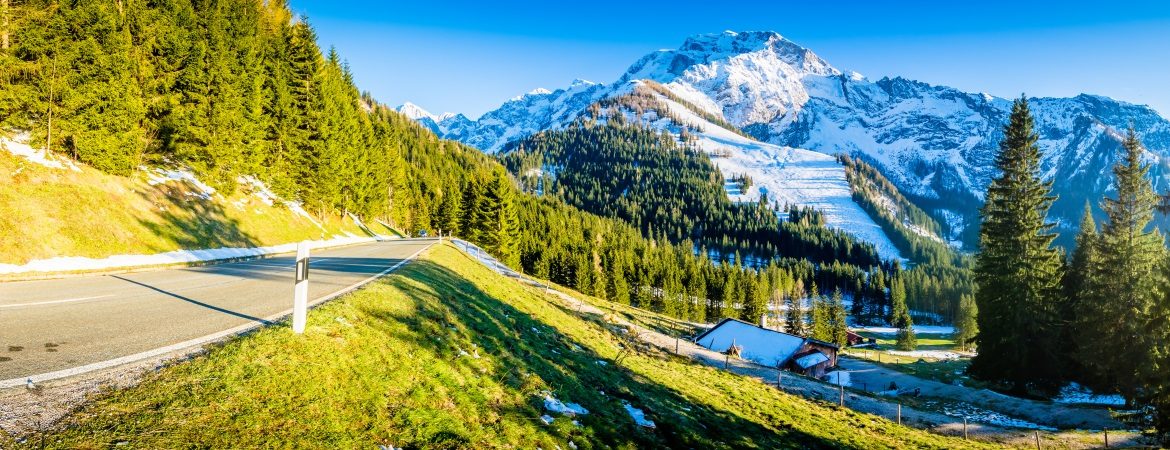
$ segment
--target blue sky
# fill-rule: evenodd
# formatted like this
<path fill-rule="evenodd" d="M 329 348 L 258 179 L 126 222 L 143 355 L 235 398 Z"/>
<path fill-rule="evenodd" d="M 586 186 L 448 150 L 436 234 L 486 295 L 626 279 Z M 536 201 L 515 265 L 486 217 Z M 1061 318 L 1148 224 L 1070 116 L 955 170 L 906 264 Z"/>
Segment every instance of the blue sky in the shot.
<path fill-rule="evenodd" d="M 308 16 L 324 48 L 335 46 L 348 62 L 360 87 L 392 106 L 409 100 L 435 113 L 460 112 L 474 118 L 512 97 L 539 87 L 554 89 L 566 86 L 575 78 L 611 83 L 636 59 L 653 50 L 678 47 L 689 35 L 727 30 L 773 30 L 817 53 L 839 69 L 857 71 L 875 80 L 885 76 L 900 76 L 1009 98 L 1024 92 L 1034 96 L 1072 96 L 1085 91 L 1150 106 L 1170 117 L 1170 1 L 1060 2 L 999 1 L 914 2 L 832 1 L 641 2 L 602 0 L 587 2 L 463 1 L 351 1 L 289 0 L 294 11 Z"/>

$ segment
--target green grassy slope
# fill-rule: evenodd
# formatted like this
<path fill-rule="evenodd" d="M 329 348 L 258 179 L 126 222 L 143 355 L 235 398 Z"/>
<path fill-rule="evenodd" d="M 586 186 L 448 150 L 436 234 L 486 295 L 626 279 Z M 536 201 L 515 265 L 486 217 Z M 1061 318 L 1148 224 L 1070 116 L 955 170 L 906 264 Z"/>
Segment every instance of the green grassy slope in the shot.
<path fill-rule="evenodd" d="M 150 254 L 186 249 L 265 246 L 332 236 L 346 232 L 364 235 L 352 222 L 339 217 L 320 220 L 325 231 L 281 205 L 269 206 L 242 187 L 227 198 L 218 194 L 208 201 L 196 196 L 194 187 L 182 182 L 171 182 L 151 186 L 141 172 L 129 177 L 114 176 L 83 166 L 81 172 L 42 167 L 0 149 L 0 237 L 0 263 L 23 264 L 31 260 L 62 256 L 103 257 L 120 254 Z"/>
<path fill-rule="evenodd" d="M 43 440 L 55 448 L 103 448 L 125 442 L 124 448 L 240 448 L 273 447 L 370 448 L 380 444 L 420 448 L 569 448 L 570 441 L 578 448 L 934 448 L 969 447 L 973 444 L 895 425 L 887 420 L 788 395 L 759 382 L 659 353 L 635 353 L 617 361 L 621 336 L 599 318 L 578 316 L 541 292 L 495 274 L 450 247 L 436 247 L 415 262 L 364 289 L 311 311 L 306 334 L 297 337 L 285 326 L 270 327 L 215 348 L 204 355 L 150 374 L 138 387 L 102 395 L 67 419 Z M 545 391 L 565 402 L 579 403 L 591 412 L 575 420 L 558 415 L 551 426 L 540 421 Z M 638 428 L 624 409 L 623 400 L 645 411 L 657 429 Z"/>

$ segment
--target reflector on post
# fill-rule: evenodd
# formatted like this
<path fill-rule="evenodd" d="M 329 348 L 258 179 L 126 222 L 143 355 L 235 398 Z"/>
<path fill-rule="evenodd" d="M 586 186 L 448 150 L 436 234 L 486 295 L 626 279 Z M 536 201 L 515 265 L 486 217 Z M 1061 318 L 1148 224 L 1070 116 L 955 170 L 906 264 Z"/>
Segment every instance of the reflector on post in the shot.
<path fill-rule="evenodd" d="M 292 327 L 294 332 L 298 334 L 303 333 L 306 323 L 307 313 L 308 278 L 310 249 L 308 241 L 303 241 L 298 244 L 295 271 L 294 302 Z"/>

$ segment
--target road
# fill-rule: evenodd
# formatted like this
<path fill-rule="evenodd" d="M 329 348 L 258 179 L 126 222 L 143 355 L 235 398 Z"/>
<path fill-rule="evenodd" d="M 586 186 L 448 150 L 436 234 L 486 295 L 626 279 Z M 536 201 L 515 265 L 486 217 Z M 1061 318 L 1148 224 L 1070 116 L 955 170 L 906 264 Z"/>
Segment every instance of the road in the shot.
<path fill-rule="evenodd" d="M 164 348 L 194 344 L 203 339 L 235 333 L 273 320 L 292 309 L 294 255 L 199 267 L 63 279 L 0 283 L 0 381 L 53 373 L 58 377 L 68 372 L 127 361 Z M 399 240 L 315 251 L 311 258 L 309 299 L 311 303 L 358 284 L 394 266 L 432 244 L 435 240 Z"/>

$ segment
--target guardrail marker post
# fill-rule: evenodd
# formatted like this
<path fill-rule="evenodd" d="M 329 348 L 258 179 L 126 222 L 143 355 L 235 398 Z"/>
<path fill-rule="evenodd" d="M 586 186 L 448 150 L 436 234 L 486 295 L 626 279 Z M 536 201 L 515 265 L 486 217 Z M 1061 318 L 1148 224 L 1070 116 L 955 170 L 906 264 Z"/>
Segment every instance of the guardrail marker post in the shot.
<path fill-rule="evenodd" d="M 298 244 L 295 271 L 296 269 L 294 292 L 293 331 L 298 334 L 302 334 L 306 325 L 307 313 L 308 279 L 310 249 L 308 241 L 303 241 Z"/>
<path fill-rule="evenodd" d="M 838 377 L 839 389 L 840 395 L 839 402 L 839 406 L 843 406 L 844 402 L 844 388 L 839 376 Z"/>
<path fill-rule="evenodd" d="M 899 404 L 897 404 L 897 421 L 898 425 L 902 425 L 902 406 L 899 402 Z"/>
<path fill-rule="evenodd" d="M 963 432 L 964 440 L 968 440 L 968 420 L 965 416 L 963 419 Z"/>

